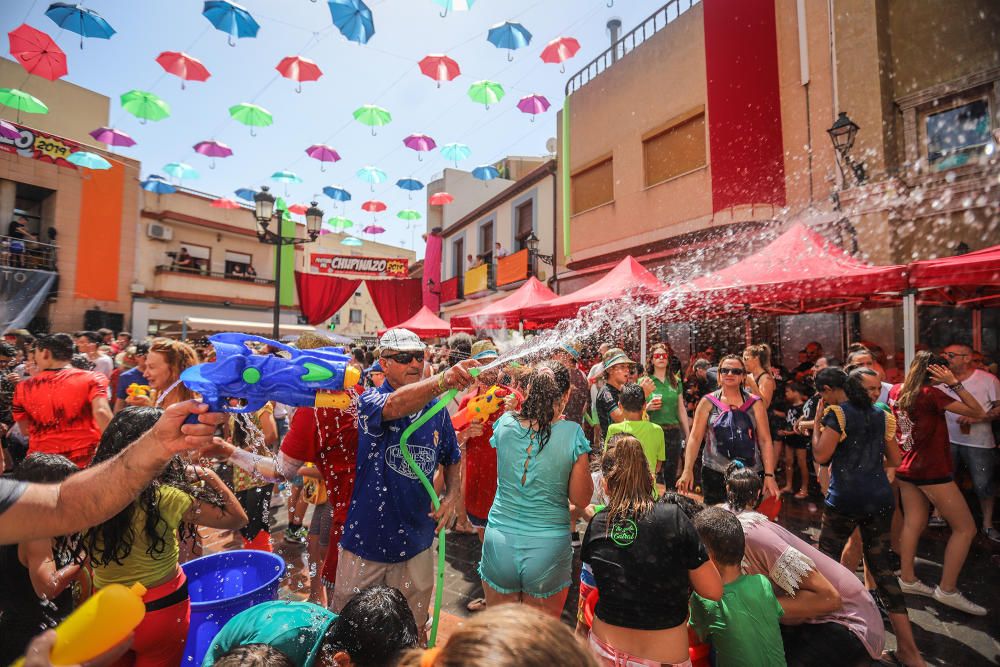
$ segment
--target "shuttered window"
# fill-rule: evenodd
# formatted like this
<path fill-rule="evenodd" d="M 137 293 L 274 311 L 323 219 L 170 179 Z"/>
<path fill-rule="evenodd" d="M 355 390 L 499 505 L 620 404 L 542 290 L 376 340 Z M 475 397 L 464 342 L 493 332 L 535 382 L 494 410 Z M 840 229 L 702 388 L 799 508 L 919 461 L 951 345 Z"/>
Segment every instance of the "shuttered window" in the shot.
<path fill-rule="evenodd" d="M 643 141 L 644 176 L 647 187 L 704 166 L 705 162 L 705 113 L 698 113 L 648 138 Z"/>
<path fill-rule="evenodd" d="M 613 159 L 609 158 L 576 173 L 571 176 L 572 213 L 575 214 L 614 201 L 614 188 Z"/>

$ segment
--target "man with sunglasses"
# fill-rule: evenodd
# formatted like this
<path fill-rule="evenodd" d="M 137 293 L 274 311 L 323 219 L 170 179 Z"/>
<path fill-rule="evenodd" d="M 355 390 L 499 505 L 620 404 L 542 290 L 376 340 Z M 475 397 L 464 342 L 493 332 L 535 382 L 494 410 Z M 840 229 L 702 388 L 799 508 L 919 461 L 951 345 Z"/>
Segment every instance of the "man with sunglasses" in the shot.
<path fill-rule="evenodd" d="M 386 377 L 381 386 L 367 390 L 358 401 L 358 447 L 356 480 L 341 545 L 331 608 L 338 613 L 357 591 L 375 585 L 393 586 L 404 593 L 420 629 L 426 624 L 433 585 L 433 537 L 438 531 L 452 527 L 465 512 L 461 496 L 461 463 L 457 437 L 447 411 L 439 411 L 412 434 L 406 446 L 425 475 L 432 479 L 439 465 L 443 466 L 447 492 L 435 512 L 426 491 L 403 457 L 399 442 L 404 430 L 432 406 L 431 401 L 450 389 L 463 389 L 475 383 L 468 370 L 480 364 L 469 358 L 427 379 L 422 379 L 424 345 L 416 334 L 404 328 L 388 330 L 379 341 L 380 363 Z"/>

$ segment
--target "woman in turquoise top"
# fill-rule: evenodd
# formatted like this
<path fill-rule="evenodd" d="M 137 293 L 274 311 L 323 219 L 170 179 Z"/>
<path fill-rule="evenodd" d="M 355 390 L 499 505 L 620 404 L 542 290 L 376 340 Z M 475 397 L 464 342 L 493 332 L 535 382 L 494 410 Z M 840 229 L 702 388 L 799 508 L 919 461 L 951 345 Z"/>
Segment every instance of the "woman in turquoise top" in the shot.
<path fill-rule="evenodd" d="M 490 607 L 506 603 L 523 603 L 558 617 L 562 611 L 571 581 L 573 551 L 569 531 L 570 503 L 581 508 L 589 503 L 593 490 L 589 467 L 590 446 L 579 424 L 562 419 L 562 413 L 569 398 L 571 386 L 568 370 L 554 361 L 538 364 L 529 377 L 527 394 L 519 412 L 507 412 L 495 424 L 491 444 L 497 451 L 498 488 L 485 531 L 480 570 L 487 603 Z"/>
<path fill-rule="evenodd" d="M 670 367 L 669 347 L 663 343 L 657 343 L 651 347 L 650 359 L 645 376 L 640 381 L 647 398 L 646 412 L 650 422 L 659 425 L 664 432 L 665 452 L 665 459 L 661 470 L 662 482 L 667 490 L 673 490 L 677 477 L 682 443 L 687 440 L 690 429 L 684 398 L 684 387 L 677 372 Z"/>

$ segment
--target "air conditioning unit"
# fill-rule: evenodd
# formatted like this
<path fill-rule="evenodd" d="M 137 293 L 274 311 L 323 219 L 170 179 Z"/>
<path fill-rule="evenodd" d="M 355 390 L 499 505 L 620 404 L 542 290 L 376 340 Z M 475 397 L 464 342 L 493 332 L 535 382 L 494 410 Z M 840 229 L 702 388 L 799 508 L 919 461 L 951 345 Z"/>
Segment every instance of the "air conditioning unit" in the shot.
<path fill-rule="evenodd" d="M 147 236 L 152 239 L 166 241 L 170 241 L 173 237 L 173 233 L 171 228 L 159 223 L 149 223 L 147 229 Z"/>

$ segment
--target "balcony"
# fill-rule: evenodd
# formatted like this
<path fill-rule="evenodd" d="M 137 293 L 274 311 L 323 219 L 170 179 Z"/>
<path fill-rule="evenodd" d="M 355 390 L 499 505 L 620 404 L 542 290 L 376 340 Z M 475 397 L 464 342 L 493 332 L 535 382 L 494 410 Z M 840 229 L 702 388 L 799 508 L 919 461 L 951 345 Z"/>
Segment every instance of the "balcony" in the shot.
<path fill-rule="evenodd" d="M 210 271 L 206 269 L 194 269 L 165 265 L 155 267 L 153 291 L 163 298 L 192 298 L 203 301 L 207 297 L 217 301 L 228 300 L 241 303 L 254 304 L 258 302 L 264 305 L 274 302 L 274 281 L 270 279 L 242 276 Z"/>
<path fill-rule="evenodd" d="M 470 299 L 480 298 L 496 291 L 495 272 L 495 266 L 491 263 L 485 263 L 478 266 L 467 270 L 464 275 L 464 284 L 465 298 Z"/>
<path fill-rule="evenodd" d="M 30 269 L 49 271 L 57 271 L 56 258 L 57 246 L 25 239 L 17 239 L 6 236 L 0 236 L 0 267 L 5 268 Z"/>
<path fill-rule="evenodd" d="M 496 266 L 496 287 L 501 288 L 526 280 L 530 275 L 530 261 L 529 252 L 526 248 L 522 250 L 499 259 Z"/>
<path fill-rule="evenodd" d="M 441 305 L 447 305 L 456 303 L 462 300 L 464 296 L 462 283 L 462 279 L 459 275 L 450 279 L 441 282 L 440 299 Z"/>

